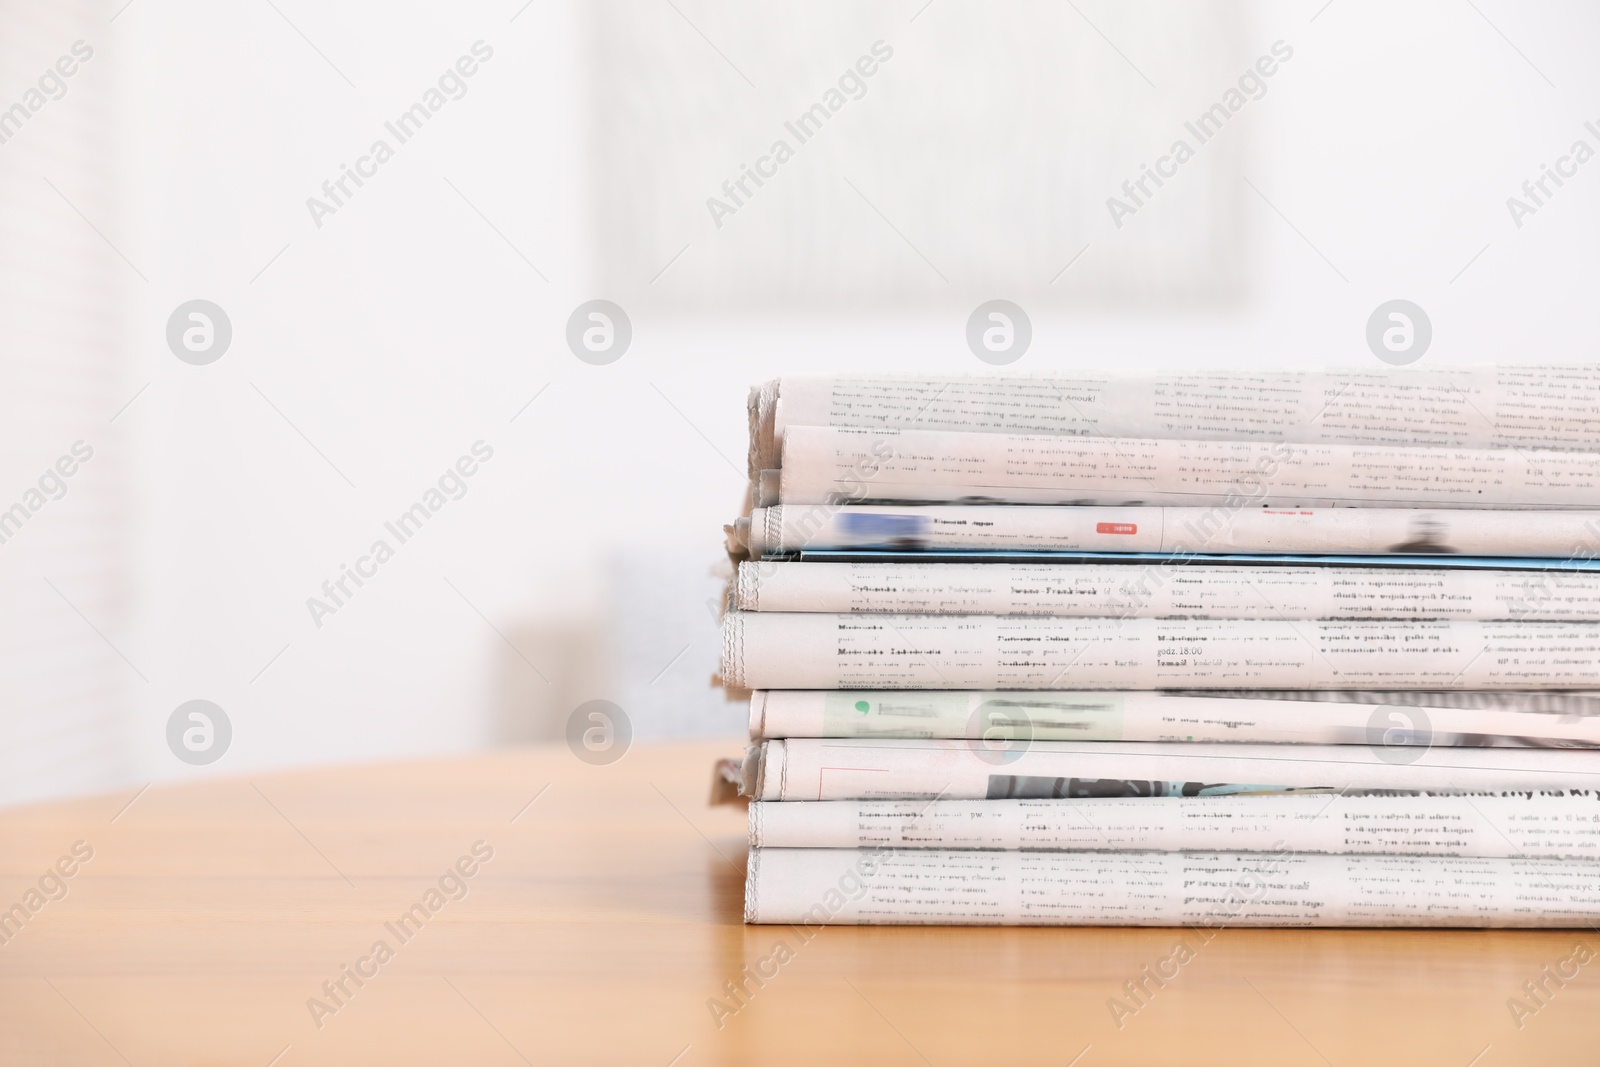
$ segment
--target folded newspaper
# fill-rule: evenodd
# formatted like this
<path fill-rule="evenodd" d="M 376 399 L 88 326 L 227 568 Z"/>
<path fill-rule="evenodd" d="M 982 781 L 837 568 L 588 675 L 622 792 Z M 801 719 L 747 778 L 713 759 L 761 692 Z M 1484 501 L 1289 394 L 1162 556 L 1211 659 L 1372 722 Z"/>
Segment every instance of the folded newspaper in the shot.
<path fill-rule="evenodd" d="M 1600 366 L 1579 365 L 1430 367 L 1398 370 L 1106 372 L 997 377 L 788 376 L 751 389 L 748 405 L 751 473 L 779 466 L 784 431 L 797 426 L 861 429 L 910 428 L 972 432 L 1097 437 L 1138 437 L 1198 440 L 1407 445 L 1447 448 L 1600 450 Z"/>
<path fill-rule="evenodd" d="M 1067 437 L 914 430 L 849 430 L 800 426 L 785 431 L 774 500 L 770 478 L 757 484 L 757 503 L 763 506 L 895 502 L 1117 506 L 1140 505 L 1295 508 L 1362 506 L 1493 509 L 1593 509 L 1600 496 L 1600 453 L 1522 449 L 1425 448 L 1412 446 L 1227 442 L 1140 438 Z"/>
<path fill-rule="evenodd" d="M 1591 560 L 1600 554 L 1600 511 L 1501 511 L 1477 509 L 1345 508 L 1015 506 L 935 505 L 834 505 L 758 507 L 729 527 L 737 548 L 748 557 L 763 558 L 813 551 L 885 550 L 900 552 L 1052 552 L 1153 553 L 1179 556 L 1240 554 L 1511 557 Z"/>
<path fill-rule="evenodd" d="M 986 743 L 1046 740 L 1362 744 L 1385 748 L 1404 746 L 1497 747 L 1600 747 L 1600 692 L 1534 691 L 1484 692 L 1450 691 L 1179 690 L 1129 691 L 757 690 L 751 696 L 749 729 L 752 740 L 795 738 L 963 739 Z"/>
<path fill-rule="evenodd" d="M 749 853 L 744 915 L 747 922 L 796 924 L 1079 925 L 1228 927 L 1261 926 L 1593 927 L 1600 918 L 1600 861 L 1390 855 L 1208 852 L 1067 852 L 760 848 Z"/>
<path fill-rule="evenodd" d="M 1423 746 L 1418 748 L 1301 744 L 1050 741 L 1006 743 L 945 739 L 788 739 L 765 740 L 751 747 L 744 765 L 744 792 L 754 800 L 987 799 L 1208 796 L 1316 792 L 1346 795 L 1375 792 L 1466 793 L 1600 788 L 1600 753 L 1576 749 Z"/>
<path fill-rule="evenodd" d="M 1151 689 L 1155 688 L 1366 689 L 1600 689 L 1600 624 L 1508 621 L 1169 620 L 1131 617 L 1087 618 L 1045 616 L 880 614 L 731 611 L 724 618 L 721 675 L 727 685 L 751 689 Z"/>
<path fill-rule="evenodd" d="M 1253 619 L 1264 615 L 1285 620 L 1367 620 L 1600 621 L 1600 571 L 1564 572 L 1482 569 L 1457 573 L 1441 568 L 1390 569 L 1341 565 L 1284 567 L 1196 564 L 1168 567 L 1092 562 L 1071 566 L 1050 563 L 746 562 L 738 566 L 734 606 L 743 611 L 832 613 L 966 615 L 1031 615 L 1069 617 L 1140 617 L 1162 619 Z"/>
<path fill-rule="evenodd" d="M 1275 852 L 1293 839 L 1296 852 L 1363 855 L 1419 855 L 1503 859 L 1579 859 L 1600 862 L 1600 794 L 1590 791 L 1444 795 L 1237 795 L 1159 798 L 1100 797 L 1072 799 L 759 801 L 749 804 L 749 844 L 755 848 L 946 849 L 1105 852 L 1138 851 Z"/>

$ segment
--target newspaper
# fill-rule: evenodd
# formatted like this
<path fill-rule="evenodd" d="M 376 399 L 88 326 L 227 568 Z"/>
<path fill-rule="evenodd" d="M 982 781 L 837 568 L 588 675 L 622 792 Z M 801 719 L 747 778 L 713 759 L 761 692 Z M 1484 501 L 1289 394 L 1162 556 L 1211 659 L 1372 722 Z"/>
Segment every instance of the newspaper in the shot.
<path fill-rule="evenodd" d="M 1015 563 L 741 562 L 735 585 L 736 609 L 767 612 L 901 613 L 1181 619 L 1441 619 L 1600 622 L 1600 571 L 1579 572 L 1332 566 L 1224 566 L 1191 564 L 1164 568 L 1116 563 Z"/>
<path fill-rule="evenodd" d="M 1051 799 L 1108 796 L 1150 797 L 1322 791 L 1347 794 L 1377 791 L 1436 793 L 1591 790 L 1600 787 L 1600 759 L 1590 750 L 1533 748 L 1476 748 L 1313 745 L 1140 743 L 1044 741 L 1004 744 L 976 740 L 788 739 L 764 741 L 753 747 L 745 769 L 744 792 L 756 800 L 948 799 L 952 800 Z"/>
<path fill-rule="evenodd" d="M 1237 689 L 1600 689 L 1600 625 L 1589 623 L 1430 621 L 1161 620 L 1134 618 L 744 612 L 731 610 L 724 616 L 721 678 L 730 687 L 752 689 Z"/>
<path fill-rule="evenodd" d="M 750 923 L 835 924 L 934 924 L 1188 926 L 1201 946 L 1217 928 L 1244 926 L 1588 927 L 1600 920 L 1600 864 L 1595 861 L 1451 857 L 1169 852 L 1096 853 L 1001 851 L 778 849 L 752 850 L 746 880 L 745 921 Z"/>
<path fill-rule="evenodd" d="M 1375 554 L 1384 553 L 1591 559 L 1600 554 L 1600 511 L 1425 510 L 1398 508 L 1271 509 L 1263 508 L 976 506 L 779 506 L 755 509 L 747 519 L 736 520 L 734 531 L 751 556 L 784 555 L 808 549 L 874 549 L 904 551 L 1070 551 L 1325 554 Z"/>
<path fill-rule="evenodd" d="M 1141 505 L 1296 508 L 1359 506 L 1521 509 L 1593 509 L 1600 498 L 1600 452 L 1466 449 L 1130 438 L 1021 436 L 1008 434 L 916 431 L 865 431 L 798 426 L 785 431 L 778 504 L 803 505 L 873 502 L 1122 506 Z M 757 505 L 775 503 L 763 495 Z"/>
<path fill-rule="evenodd" d="M 1282 795 L 1054 800 L 752 802 L 749 807 L 749 842 L 752 847 L 814 848 L 979 849 L 1079 851 L 1193 851 L 1274 852 L 1286 847 L 1297 853 L 1464 856 L 1482 858 L 1534 858 L 1600 861 L 1600 793 L 1579 792 L 1473 796 L 1356 796 Z"/>
<path fill-rule="evenodd" d="M 1053 740 L 1334 744 L 1565 747 L 1600 747 L 1600 693 L 1442 693 L 1254 692 L 1186 693 L 1169 691 L 1005 692 L 923 690 L 903 691 L 758 690 L 750 696 L 750 738 L 965 738 L 984 742 Z"/>
<path fill-rule="evenodd" d="M 1466 448 L 1514 448 L 1600 451 L 1600 367 L 1578 366 L 1484 366 L 1328 371 L 1062 374 L 1045 377 L 787 377 L 752 390 L 750 403 L 751 473 L 779 466 L 778 445 L 788 427 L 895 428 L 1083 436 L 1287 441 L 1299 443 L 1389 444 Z"/>

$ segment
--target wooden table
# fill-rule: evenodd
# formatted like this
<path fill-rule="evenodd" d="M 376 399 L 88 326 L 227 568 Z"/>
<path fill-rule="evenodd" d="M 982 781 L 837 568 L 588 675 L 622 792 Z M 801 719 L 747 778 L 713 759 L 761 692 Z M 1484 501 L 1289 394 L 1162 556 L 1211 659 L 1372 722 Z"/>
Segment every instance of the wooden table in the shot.
<path fill-rule="evenodd" d="M 1600 932 L 1223 931 L 1119 1028 L 1106 1003 L 1185 935 L 1176 930 L 828 928 L 806 942 L 791 928 L 742 925 L 743 811 L 707 806 L 711 761 L 737 745 L 639 746 L 609 767 L 586 766 L 561 745 L 445 761 L 317 771 L 170 786 L 0 813 L 0 909 L 45 883 L 37 912 L 0 947 L 0 1064 L 197 1065 L 627 1063 L 650 1065 L 793 1063 L 1101 1065 L 1113 1063 L 1558 1065 L 1600 1059 L 1600 958 L 1516 1026 L 1506 1002 L 1581 940 L 1600 950 Z M 794 954 L 718 1026 L 708 1001 L 736 1007 L 724 988 L 782 943 Z M 72 878 L 43 878 L 60 861 Z M 365 970 L 359 986 L 342 967 Z"/>

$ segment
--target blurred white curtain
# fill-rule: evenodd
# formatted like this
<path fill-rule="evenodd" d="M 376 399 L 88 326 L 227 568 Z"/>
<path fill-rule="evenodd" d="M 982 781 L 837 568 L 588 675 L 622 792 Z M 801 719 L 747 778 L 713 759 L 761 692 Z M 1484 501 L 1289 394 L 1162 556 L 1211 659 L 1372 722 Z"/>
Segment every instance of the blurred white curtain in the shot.
<path fill-rule="evenodd" d="M 106 47 L 113 7 L 70 0 L 0 0 L 0 254 L 0 606 L 0 805 L 107 788 L 133 774 L 127 729 L 130 686 L 142 686 L 139 673 L 121 654 L 127 599 L 128 512 L 122 494 L 127 457 L 114 417 L 137 388 L 122 373 L 126 307 L 142 284 L 138 270 L 122 258 L 124 215 L 118 200 L 115 50 Z"/>

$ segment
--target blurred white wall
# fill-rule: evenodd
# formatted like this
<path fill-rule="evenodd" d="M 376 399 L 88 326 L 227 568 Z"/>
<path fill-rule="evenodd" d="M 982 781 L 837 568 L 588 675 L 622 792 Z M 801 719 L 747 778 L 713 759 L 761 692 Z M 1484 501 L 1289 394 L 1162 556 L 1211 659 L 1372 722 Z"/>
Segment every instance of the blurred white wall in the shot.
<path fill-rule="evenodd" d="M 89 119 L 78 83 L 0 151 L 5 216 L 7 280 L 48 249 L 70 258 L 100 303 L 67 305 L 58 337 L 103 320 L 125 286 L 131 303 L 82 424 L 138 394 L 95 457 L 117 553 L 82 542 L 59 505 L 25 533 L 92 572 L 96 622 L 141 678 L 89 633 L 75 635 L 117 694 L 83 695 L 65 733 L 21 728 L 48 711 L 49 681 L 22 669 L 46 639 L 20 623 L 5 649 L 7 765 L 75 768 L 0 781 L 0 800 L 300 764 L 428 756 L 555 734 L 576 701 L 601 696 L 624 705 L 639 737 L 740 730 L 741 713 L 705 684 L 717 651 L 706 599 L 724 523 L 741 501 L 745 387 L 787 370 L 983 371 L 962 337 L 976 294 L 1020 300 L 1034 318 L 1034 346 L 1015 368 L 1368 365 L 1362 328 L 1376 304 L 1400 296 L 1422 304 L 1435 323 L 1430 362 L 1591 360 L 1600 162 L 1587 166 L 1518 229 L 1504 201 L 1589 131 L 1600 10 L 1581 3 L 1259 3 L 1219 7 L 1084 0 L 1029 28 L 973 2 L 744 6 L 700 1 L 428 3 L 119 1 L 82 8 L 91 28 L 20 32 L 22 6 L 1 6 L 0 107 L 81 36 L 97 49 L 87 73 L 115 76 L 116 126 L 63 162 L 12 149 Z M 895 60 L 720 230 L 688 173 L 730 177 L 879 38 L 893 41 Z M 1294 55 L 1162 194 L 1117 228 L 1100 176 L 1135 176 L 1278 40 Z M 481 440 L 493 453 L 450 501 L 318 627 L 306 605 Z M 53 335 L 0 323 L 6 410 L 34 410 L 61 389 L 36 368 L 61 363 Z M 600 296 L 632 313 L 633 345 L 611 366 L 580 363 L 562 340 L 569 312 Z M 178 762 L 164 740 L 172 709 L 199 697 L 225 708 L 235 731 L 226 757 L 204 769 Z M 231 348 L 211 365 L 182 363 L 166 345 L 167 317 L 191 299 L 213 300 L 232 320 Z M 79 423 L 13 420 L 0 498 L 19 496 Z M 464 57 L 475 71 L 404 145 L 386 129 Z M 383 138 L 395 152 L 317 224 L 306 204 Z M 98 237 L 41 183 L 46 175 L 63 189 L 109 188 Z M 5 588 L 43 586 L 21 539 L 0 548 Z M 622 618 L 619 584 L 641 590 L 652 624 Z"/>

